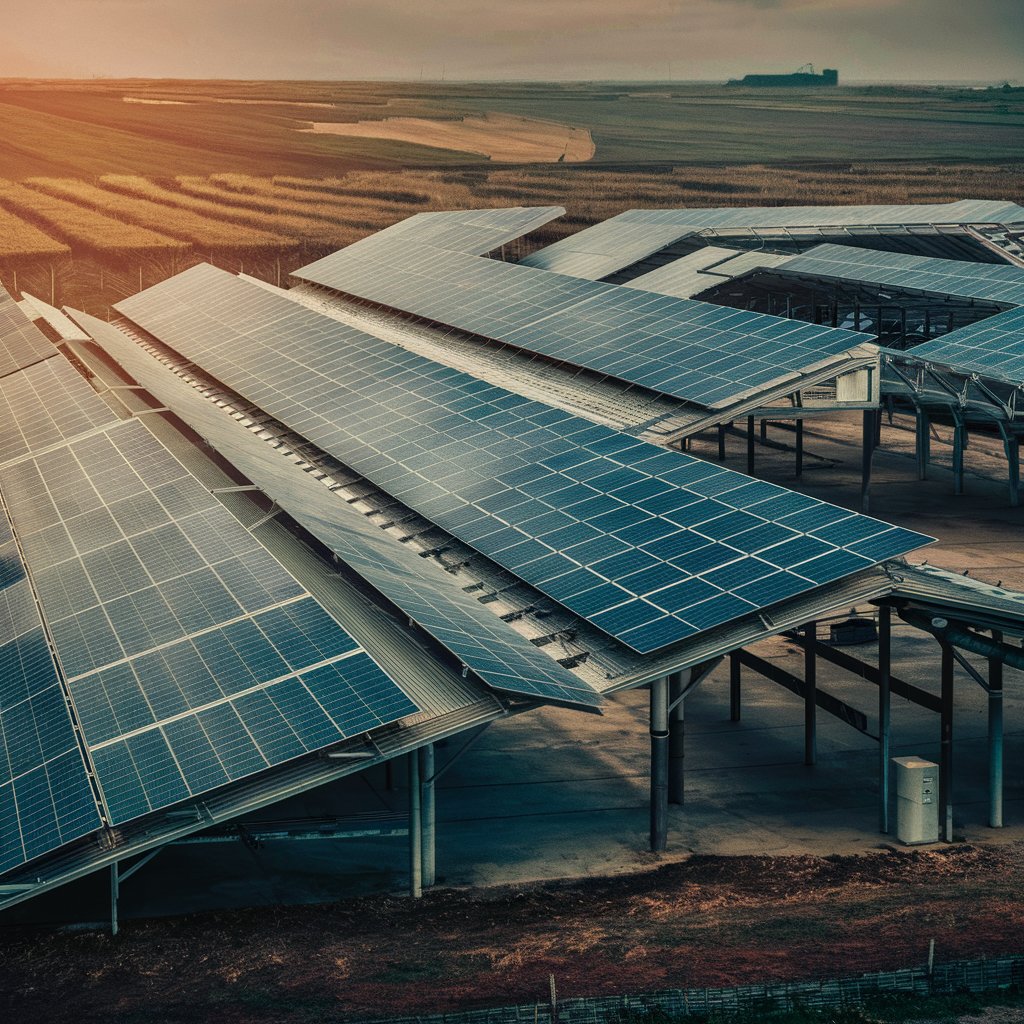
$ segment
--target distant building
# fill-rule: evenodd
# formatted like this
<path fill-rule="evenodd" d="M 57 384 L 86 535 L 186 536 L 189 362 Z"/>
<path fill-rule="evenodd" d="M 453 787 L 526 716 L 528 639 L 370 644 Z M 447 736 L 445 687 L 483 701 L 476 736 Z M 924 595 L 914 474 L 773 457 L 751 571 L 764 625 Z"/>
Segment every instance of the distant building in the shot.
<path fill-rule="evenodd" d="M 754 88 L 778 88 L 833 87 L 838 85 L 838 71 L 834 69 L 823 69 L 820 75 L 815 73 L 811 65 L 806 66 L 790 74 L 749 74 L 738 80 L 730 80 L 727 84 L 731 86 Z"/>

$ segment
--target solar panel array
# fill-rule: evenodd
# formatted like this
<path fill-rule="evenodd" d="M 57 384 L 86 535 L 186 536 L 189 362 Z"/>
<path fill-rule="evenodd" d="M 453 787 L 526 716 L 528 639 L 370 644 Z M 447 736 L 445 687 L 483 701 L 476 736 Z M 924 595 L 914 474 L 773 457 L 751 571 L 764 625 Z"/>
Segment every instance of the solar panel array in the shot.
<path fill-rule="evenodd" d="M 131 320 L 246 398 L 430 520 L 634 650 L 645 653 L 847 575 L 927 542 L 924 537 L 648 443 L 519 396 L 366 334 L 211 267 L 191 269 L 118 305 Z"/>
<path fill-rule="evenodd" d="M 1024 305 L 1024 268 L 1008 265 L 982 264 L 828 244 L 815 247 L 803 254 L 788 259 L 780 269 L 785 273 L 799 274 L 900 288 L 952 296 L 979 299 L 1019 306 Z"/>
<path fill-rule="evenodd" d="M 440 642 L 490 686 L 503 691 L 592 708 L 601 702 L 594 690 L 524 638 L 438 569 L 392 538 L 294 464 L 270 453 L 268 445 L 219 409 L 110 324 L 76 312 L 75 317 L 112 358 L 292 516 L 397 607 Z"/>
<path fill-rule="evenodd" d="M 637 289 L 680 298 L 689 298 L 750 270 L 787 261 L 789 257 L 771 253 L 757 252 L 743 253 L 736 250 L 712 246 L 706 246 L 684 257 L 673 261 L 624 283 L 624 287 Z"/>
<path fill-rule="evenodd" d="M 0 509 L 0 874 L 100 828 L 101 821 L 83 758 L 26 573 L 6 516 Z"/>
<path fill-rule="evenodd" d="M 906 205 L 630 210 L 556 242 L 527 256 L 521 264 L 597 281 L 694 233 L 709 230 L 721 231 L 778 228 L 843 228 L 894 225 L 951 225 L 1024 222 L 1024 210 L 1016 204 L 996 201 L 968 200 L 945 204 L 916 204 Z"/>
<path fill-rule="evenodd" d="M 0 285 L 0 378 L 55 355 L 58 351 L 28 317 L 6 291 Z"/>
<path fill-rule="evenodd" d="M 1018 386 L 1024 386 L 1024 308 L 1017 308 L 1001 313 L 916 346 L 897 357 L 902 361 L 926 361 L 970 372 Z"/>
<path fill-rule="evenodd" d="M 516 207 L 474 210 L 427 212 L 414 215 L 363 239 L 348 247 L 348 251 L 365 253 L 382 244 L 427 244 L 444 250 L 482 256 L 564 214 L 564 208 L 555 206 L 543 207 Z"/>
<path fill-rule="evenodd" d="M 718 408 L 869 340 L 867 335 L 612 285 L 601 284 L 506 263 L 418 246 L 388 246 L 364 255 L 342 250 L 295 272 L 298 277 L 493 340 L 579 366 L 707 408 Z M 129 312 L 133 298 L 118 307 Z"/>
<path fill-rule="evenodd" d="M 138 421 L 110 421 L 104 427 L 30 453 L 0 468 L 0 489 L 23 552 L 87 744 L 110 821 L 118 824 L 419 710 L 309 594 Z M 63 380 L 70 407 L 104 406 L 80 376 Z M 0 390 L 7 395 L 15 378 L 0 380 Z"/>

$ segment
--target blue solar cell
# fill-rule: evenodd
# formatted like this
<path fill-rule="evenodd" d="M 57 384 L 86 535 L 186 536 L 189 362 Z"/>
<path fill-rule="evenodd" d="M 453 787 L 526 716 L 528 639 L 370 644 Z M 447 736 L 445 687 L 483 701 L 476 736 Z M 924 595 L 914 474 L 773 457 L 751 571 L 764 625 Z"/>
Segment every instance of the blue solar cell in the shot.
<path fill-rule="evenodd" d="M 801 534 L 852 514 L 701 462 L 680 453 L 670 453 L 507 392 L 345 326 L 280 297 L 261 293 L 260 304 L 274 307 L 275 337 L 268 342 L 254 331 L 246 305 L 256 288 L 208 268 L 196 268 L 123 304 L 124 311 L 229 385 L 245 390 L 268 411 L 420 512 L 429 506 L 433 521 L 575 611 L 607 625 L 617 620 L 575 605 L 569 581 L 560 579 L 544 556 L 523 563 L 523 542 L 531 537 L 592 566 L 608 555 L 596 542 L 611 531 L 617 543 L 641 548 L 678 568 L 682 579 L 698 575 L 715 585 L 708 573 L 744 553 L 721 542 L 787 515 L 784 525 Z M 560 498 L 582 496 L 581 482 L 608 500 L 624 496 L 637 521 L 612 531 L 600 516 L 580 518 Z M 472 476 L 449 475 L 442 486 L 425 487 L 423 475 L 400 459 L 405 436 L 411 431 L 421 451 L 431 450 Z M 455 408 L 471 390 L 491 412 L 474 420 L 477 427 L 490 418 L 497 425 L 455 442 L 441 432 L 451 423 L 467 422 Z M 550 475 L 529 474 L 522 483 L 510 485 L 497 479 L 545 461 L 540 449 L 558 449 Z M 447 513 L 430 504 L 439 489 L 477 508 L 482 516 L 474 519 L 464 506 Z M 760 561 L 747 560 L 744 576 L 731 585 L 747 585 L 755 568 L 767 577 L 781 568 L 765 550 Z M 531 431 L 528 443 L 518 428 L 527 419 L 537 423 L 550 417 L 552 425 Z M 325 354 L 345 369 L 337 381 L 323 371 Z M 413 431 L 406 413 L 410 393 L 420 396 Z M 375 448 L 375 466 L 358 465 L 368 444 Z M 681 638 L 693 632 L 683 610 L 677 614 Z M 194 328 L 181 326 L 197 319 L 206 325 L 198 341 Z M 298 402 L 305 402 L 303 417 L 287 421 Z M 658 477 L 637 468 L 654 459 Z M 645 518 L 644 504 L 657 503 L 658 514 Z M 698 544 L 702 536 L 720 543 Z M 701 488 L 720 497 L 702 497 Z M 805 590 L 819 582 L 808 577 Z M 245 355 L 233 354 L 244 343 Z M 336 391 L 340 379 L 348 390 Z"/>

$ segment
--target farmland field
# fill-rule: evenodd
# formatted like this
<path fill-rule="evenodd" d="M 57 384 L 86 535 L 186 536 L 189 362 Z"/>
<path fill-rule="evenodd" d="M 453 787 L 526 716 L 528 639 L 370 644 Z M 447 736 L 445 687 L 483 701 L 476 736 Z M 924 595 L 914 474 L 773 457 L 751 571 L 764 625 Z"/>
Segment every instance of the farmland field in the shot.
<path fill-rule="evenodd" d="M 842 88 L 823 91 L 754 92 L 708 85 L 351 83 L 118 81 L 60 82 L 7 80 L 0 90 L 0 280 L 101 315 L 125 295 L 203 259 L 280 282 L 291 269 L 419 211 L 501 205 L 563 205 L 568 213 L 536 233 L 529 244 L 543 244 L 630 207 L 937 202 L 966 198 L 1021 200 L 1024 186 L 1024 90 Z M 495 159 L 451 147 L 460 144 L 487 150 Z M 565 131 L 576 141 L 569 153 Z"/>

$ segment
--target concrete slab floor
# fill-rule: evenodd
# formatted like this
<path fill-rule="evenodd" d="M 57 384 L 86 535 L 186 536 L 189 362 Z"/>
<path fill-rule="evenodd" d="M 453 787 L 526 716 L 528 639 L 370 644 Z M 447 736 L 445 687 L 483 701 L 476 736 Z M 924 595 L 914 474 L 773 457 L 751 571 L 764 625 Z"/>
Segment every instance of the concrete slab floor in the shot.
<path fill-rule="evenodd" d="M 817 766 L 803 765 L 803 701 L 744 669 L 742 720 L 729 721 L 728 666 L 723 663 L 686 701 L 685 806 L 670 808 L 669 851 L 659 856 L 648 853 L 648 751 L 646 690 L 617 695 L 601 717 L 560 709 L 542 709 L 494 723 L 437 783 L 437 868 L 439 885 L 473 886 L 625 872 L 694 854 L 851 854 L 873 850 L 896 839 L 878 834 L 878 746 L 872 739 L 819 711 Z M 398 891 L 406 885 L 407 839 L 381 838 L 353 840 L 276 841 L 254 850 L 239 843 L 169 847 L 124 885 L 120 897 L 123 918 L 237 906 L 330 900 L 369 892 Z M 1024 590 L 1023 510 L 1009 508 L 999 439 L 972 436 L 968 456 L 967 495 L 954 497 L 942 441 L 932 441 L 936 465 L 928 482 L 917 482 L 912 433 L 901 421 L 883 428 L 882 449 L 875 455 L 872 514 L 938 537 L 940 542 L 914 557 Z M 956 676 L 954 828 L 968 842 L 1024 841 L 1024 678 L 1006 669 L 1004 830 L 987 828 L 987 702 L 983 690 L 958 666 Z M 860 416 L 806 421 L 804 476 L 793 481 L 792 454 L 758 447 L 757 475 L 853 508 L 859 504 Z M 393 791 L 381 767 L 260 813 L 262 820 L 389 811 L 403 814 L 406 807 L 404 764 L 397 764 Z M 4 920 L 102 920 L 109 909 L 105 874 L 14 909 Z M 938 693 L 939 649 L 934 640 L 894 620 L 893 674 Z M 939 717 L 893 697 L 893 754 L 938 758 Z M 871 731 L 877 727 L 877 689 L 870 684 L 818 660 L 818 686 L 867 713 Z M 752 650 L 800 676 L 803 654 L 778 637 Z M 728 466 L 744 468 L 745 442 L 730 437 Z M 457 737 L 437 749 L 438 768 L 459 750 L 465 738 Z M 713 458 L 718 444 L 710 435 L 694 444 L 694 454 Z M 870 644 L 845 650 L 873 664 L 878 651 Z M 768 437 L 792 444 L 792 433 L 770 427 Z"/>

